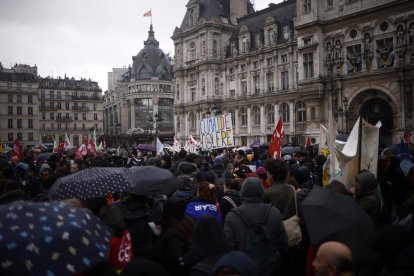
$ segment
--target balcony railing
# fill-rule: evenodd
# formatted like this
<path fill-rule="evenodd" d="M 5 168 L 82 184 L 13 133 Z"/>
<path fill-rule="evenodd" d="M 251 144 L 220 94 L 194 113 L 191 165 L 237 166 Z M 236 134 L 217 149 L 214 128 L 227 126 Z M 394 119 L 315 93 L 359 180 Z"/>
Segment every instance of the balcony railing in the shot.
<path fill-rule="evenodd" d="M 39 106 L 39 111 L 57 111 L 58 109 L 58 107 L 56 106 L 50 107 L 52 106 Z"/>
<path fill-rule="evenodd" d="M 73 118 L 71 117 L 59 117 L 61 118 L 56 118 L 56 121 L 73 121 Z"/>
<path fill-rule="evenodd" d="M 89 107 L 76 106 L 72 106 L 72 108 L 70 109 L 77 111 L 89 111 Z"/>

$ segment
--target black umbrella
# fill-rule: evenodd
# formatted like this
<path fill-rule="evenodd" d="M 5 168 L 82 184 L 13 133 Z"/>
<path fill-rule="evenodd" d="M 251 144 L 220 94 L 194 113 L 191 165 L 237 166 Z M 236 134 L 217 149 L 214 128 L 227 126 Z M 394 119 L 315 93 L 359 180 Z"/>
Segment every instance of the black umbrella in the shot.
<path fill-rule="evenodd" d="M 122 167 L 93 167 L 81 171 L 58 179 L 49 192 L 49 197 L 53 200 L 61 200 L 69 198 L 74 198 L 83 200 L 102 197 L 112 193 L 126 191 L 132 187 L 131 175 L 129 169 Z"/>
<path fill-rule="evenodd" d="M 300 205 L 300 209 L 307 228 L 310 239 L 312 244 L 319 244 L 325 241 L 334 240 L 342 242 L 348 245 L 354 253 L 360 253 L 368 248 L 369 240 L 373 233 L 374 229 L 374 225 L 372 220 L 355 202 L 352 197 L 335 193 L 317 186 L 315 186 L 312 190 Z"/>
<path fill-rule="evenodd" d="M 153 166 L 134 166 L 129 169 L 132 174 L 133 184 L 133 188 L 129 192 L 139 195 L 161 194 L 168 195 L 176 191 L 179 182 L 175 176 L 167 169 L 163 169 Z"/>
<path fill-rule="evenodd" d="M 111 231 L 105 224 L 92 214 L 82 209 L 72 208 L 62 202 L 42 202 L 16 201 L 10 204 L 0 206 L 0 275 L 70 275 L 84 271 L 107 260 L 111 235 Z"/>
<path fill-rule="evenodd" d="M 42 153 L 37 156 L 37 160 L 40 161 L 46 161 L 50 159 L 50 157 L 54 154 L 50 152 L 45 152 L 43 153 Z"/>

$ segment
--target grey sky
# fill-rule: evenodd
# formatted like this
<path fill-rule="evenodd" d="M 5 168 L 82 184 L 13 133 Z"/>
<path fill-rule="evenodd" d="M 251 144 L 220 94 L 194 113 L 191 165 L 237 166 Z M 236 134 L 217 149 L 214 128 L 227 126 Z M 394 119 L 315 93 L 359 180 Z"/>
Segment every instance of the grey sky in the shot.
<path fill-rule="evenodd" d="M 171 36 L 176 26 L 180 26 L 185 13 L 188 0 L 38 0 L 0 0 L 0 62 L 6 67 L 10 68 L 16 63 L 21 63 L 38 66 L 38 72 L 42 77 L 51 76 L 56 77 L 61 76 L 90 78 L 98 82 L 104 92 L 107 88 L 107 72 L 111 71 L 113 67 L 122 67 L 132 63 L 131 55 L 136 55 L 143 47 L 143 41 L 147 38 L 150 22 L 150 17 L 143 17 L 144 13 L 151 9 L 155 36 L 160 43 L 160 48 L 173 54 L 174 48 Z M 255 9 L 263 9 L 270 3 L 277 3 L 282 1 L 255 0 Z"/>

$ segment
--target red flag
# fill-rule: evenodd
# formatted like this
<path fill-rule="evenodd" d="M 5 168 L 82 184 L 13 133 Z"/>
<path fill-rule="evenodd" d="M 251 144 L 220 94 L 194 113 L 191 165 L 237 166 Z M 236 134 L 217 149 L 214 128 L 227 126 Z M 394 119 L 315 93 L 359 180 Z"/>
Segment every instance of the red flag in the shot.
<path fill-rule="evenodd" d="M 20 161 L 23 157 L 23 155 L 20 145 L 20 141 L 17 139 L 16 138 L 14 144 L 12 153 L 11 157 L 16 156 L 19 158 Z"/>
<path fill-rule="evenodd" d="M 269 153 L 271 158 L 277 159 L 281 159 L 281 149 L 284 133 L 283 124 L 281 118 L 280 118 L 273 133 L 271 141 L 269 145 Z"/>
<path fill-rule="evenodd" d="M 96 156 L 97 154 L 93 139 L 91 138 L 87 146 L 87 151 L 88 153 L 92 153 Z"/>
<path fill-rule="evenodd" d="M 405 144 L 409 144 L 410 142 L 411 135 L 409 130 L 407 129 L 406 128 L 404 135 L 404 142 Z"/>
<path fill-rule="evenodd" d="M 311 140 L 309 136 L 308 136 L 306 140 L 305 147 L 310 147 L 311 145 Z"/>
<path fill-rule="evenodd" d="M 60 141 L 59 144 L 59 151 L 64 151 L 65 147 L 65 141 Z"/>

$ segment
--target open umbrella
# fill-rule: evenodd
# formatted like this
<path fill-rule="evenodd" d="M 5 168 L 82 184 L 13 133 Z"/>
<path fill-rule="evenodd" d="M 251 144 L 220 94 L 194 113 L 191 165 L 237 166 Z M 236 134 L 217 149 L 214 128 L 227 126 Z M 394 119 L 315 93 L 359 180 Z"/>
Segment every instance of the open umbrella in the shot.
<path fill-rule="evenodd" d="M 70 175 L 59 178 L 52 187 L 49 193 L 49 198 L 53 200 L 61 200 L 69 198 L 74 198 L 83 200 L 102 197 L 112 193 L 121 192 L 131 188 L 132 184 L 129 169 L 122 167 L 92 167 Z"/>
<path fill-rule="evenodd" d="M 369 240 L 373 233 L 374 229 L 374 225 L 372 220 L 355 202 L 352 197 L 335 193 L 317 186 L 314 186 L 312 190 L 300 205 L 300 209 L 307 228 L 310 239 L 312 244 L 319 244 L 328 240 L 334 240 L 342 242 L 348 245 L 351 249 L 353 253 L 360 253 L 368 248 Z"/>
<path fill-rule="evenodd" d="M 156 152 L 156 149 L 154 145 L 152 144 L 140 144 L 137 146 L 137 150 L 138 149 L 142 151 L 149 151 Z"/>
<path fill-rule="evenodd" d="M 37 160 L 38 162 L 42 161 L 46 161 L 50 159 L 49 158 L 54 154 L 50 152 L 43 152 L 45 153 L 41 153 L 37 156 Z"/>
<path fill-rule="evenodd" d="M 133 188 L 129 192 L 139 195 L 161 194 L 168 195 L 176 191 L 179 182 L 175 176 L 167 169 L 163 169 L 153 166 L 134 166 L 129 169 L 132 174 L 133 184 Z"/>
<path fill-rule="evenodd" d="M 0 226 L 0 275 L 71 275 L 75 273 L 82 272 L 98 264 L 107 260 L 111 235 L 110 229 L 94 215 L 82 209 L 72 208 L 62 202 L 40 202 L 16 201 L 9 204 L 0 206 L 0 215 L 1 219 Z"/>

